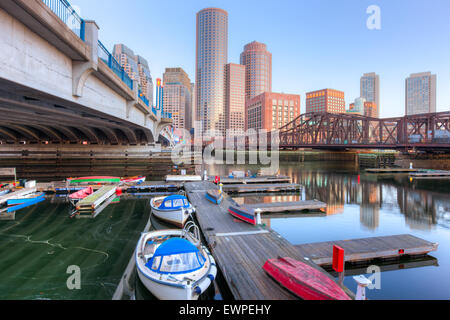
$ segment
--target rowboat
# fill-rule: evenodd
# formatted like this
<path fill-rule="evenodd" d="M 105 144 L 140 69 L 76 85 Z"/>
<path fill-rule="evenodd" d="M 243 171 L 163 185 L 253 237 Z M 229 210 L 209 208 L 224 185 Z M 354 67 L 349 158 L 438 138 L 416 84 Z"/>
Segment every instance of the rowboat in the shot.
<path fill-rule="evenodd" d="M 206 193 L 206 198 L 213 203 L 219 205 L 223 200 L 223 191 L 217 190 L 208 190 Z"/>
<path fill-rule="evenodd" d="M 69 197 L 70 202 L 74 205 L 79 201 L 84 199 L 89 196 L 93 194 L 94 192 L 92 187 L 88 187 L 86 188 L 71 194 Z"/>
<path fill-rule="evenodd" d="M 189 227 L 195 226 L 196 230 L 193 234 L 185 229 L 181 230 L 164 230 L 151 232 L 142 234 L 137 245 L 135 256 L 137 272 L 140 280 L 145 287 L 157 298 L 161 300 L 198 300 L 199 296 L 206 291 L 213 282 L 217 274 L 217 270 L 214 259 L 206 247 L 200 244 L 198 228 L 193 223 L 189 223 Z"/>
<path fill-rule="evenodd" d="M 195 212 L 194 208 L 189 202 L 185 196 L 177 195 L 172 195 L 165 197 L 157 197 L 150 200 L 150 204 L 152 212 L 157 218 L 175 225 L 181 228 L 183 228 L 190 215 Z"/>
<path fill-rule="evenodd" d="M 256 219 L 254 211 L 243 207 L 235 206 L 230 206 L 228 212 L 233 216 L 243 221 L 253 225 L 256 225 Z"/>
<path fill-rule="evenodd" d="M 134 177 L 122 178 L 121 181 L 123 183 L 135 183 L 140 184 L 146 181 L 146 177 L 144 176 L 136 176 Z"/>
<path fill-rule="evenodd" d="M 325 274 L 309 265 L 300 261 L 290 258 L 279 258 L 268 260 L 263 267 L 263 268 L 268 274 L 271 277 L 281 285 L 298 297 L 304 300 L 352 300 L 337 283 L 331 278 Z"/>
<path fill-rule="evenodd" d="M 12 199 L 7 200 L 7 205 L 10 206 L 14 206 L 19 205 L 36 200 L 37 199 L 44 198 L 45 194 L 43 193 L 34 193 L 19 197 Z"/>
<path fill-rule="evenodd" d="M 90 177 L 70 178 L 66 180 L 71 184 L 85 184 L 89 183 L 96 184 L 112 184 L 121 182 L 119 177 L 98 176 L 90 176 Z"/>

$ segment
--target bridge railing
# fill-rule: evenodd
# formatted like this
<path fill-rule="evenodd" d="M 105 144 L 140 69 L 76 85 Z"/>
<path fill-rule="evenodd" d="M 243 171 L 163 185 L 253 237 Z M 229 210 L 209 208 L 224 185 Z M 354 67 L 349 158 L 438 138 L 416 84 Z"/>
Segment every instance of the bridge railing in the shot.
<path fill-rule="evenodd" d="M 112 71 L 131 89 L 133 90 L 133 82 L 123 68 L 119 63 L 113 56 L 99 40 L 98 45 L 98 49 L 99 47 L 98 54 L 99 58 L 104 61 Z"/>
<path fill-rule="evenodd" d="M 80 17 L 70 4 L 65 0 L 42 0 L 43 3 L 49 8 L 78 36 L 85 42 L 85 24 L 84 20 Z"/>
<path fill-rule="evenodd" d="M 161 117 L 165 119 L 172 119 L 172 114 L 167 112 L 162 112 Z"/>
<path fill-rule="evenodd" d="M 143 94 L 141 90 L 139 88 L 139 92 L 138 90 L 139 97 L 144 103 L 147 107 L 150 107 L 150 103 L 147 97 Z"/>

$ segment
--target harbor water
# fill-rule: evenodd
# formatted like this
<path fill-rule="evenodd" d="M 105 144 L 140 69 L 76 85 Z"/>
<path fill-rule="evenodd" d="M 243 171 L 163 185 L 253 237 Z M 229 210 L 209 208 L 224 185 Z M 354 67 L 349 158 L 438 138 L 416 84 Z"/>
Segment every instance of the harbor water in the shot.
<path fill-rule="evenodd" d="M 413 261 L 403 260 L 386 263 L 379 263 L 382 270 L 380 288 L 366 291 L 369 299 L 450 299 L 450 280 L 448 273 L 450 266 L 450 180 L 432 180 L 410 181 L 407 176 L 389 175 L 370 175 L 356 169 L 353 163 L 337 162 L 311 162 L 301 163 L 285 162 L 280 165 L 280 174 L 291 176 L 293 182 L 305 186 L 301 194 L 237 196 L 235 200 L 241 203 L 254 203 L 278 201 L 311 200 L 316 199 L 327 203 L 328 208 L 324 214 L 285 216 L 264 220 L 265 223 L 295 245 L 307 243 L 403 234 L 410 234 L 429 241 L 439 243 L 438 251 L 430 253 L 429 257 Z M 148 197 L 127 199 L 126 197 L 108 207 L 93 219 L 82 219 L 70 218 L 71 208 L 65 199 L 53 198 L 34 206 L 0 218 L 0 299 L 111 299 L 132 256 L 139 236 L 147 224 L 150 214 Z M 214 166 L 207 168 L 210 175 L 227 175 L 230 170 L 250 170 L 255 173 L 258 167 Z M 81 275 L 81 288 L 70 290 L 67 285 L 71 275 L 68 271 L 69 266 L 79 266 Z M 350 266 L 344 284 L 355 292 L 356 288 L 351 268 L 357 268 L 363 275 L 367 266 Z M 149 298 L 141 293 L 134 298 Z"/>

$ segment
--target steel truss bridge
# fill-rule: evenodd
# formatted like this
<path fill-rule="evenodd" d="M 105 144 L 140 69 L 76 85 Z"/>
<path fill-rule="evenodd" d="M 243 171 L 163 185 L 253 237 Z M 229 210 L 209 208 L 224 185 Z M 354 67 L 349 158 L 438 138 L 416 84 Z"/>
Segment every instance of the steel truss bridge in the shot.
<path fill-rule="evenodd" d="M 309 113 L 303 114 L 279 130 L 280 148 L 285 149 L 311 148 L 326 149 L 344 149 L 355 148 L 420 150 L 429 151 L 443 151 L 450 152 L 450 112 L 422 114 L 393 118 L 378 119 L 357 115 L 322 113 Z"/>

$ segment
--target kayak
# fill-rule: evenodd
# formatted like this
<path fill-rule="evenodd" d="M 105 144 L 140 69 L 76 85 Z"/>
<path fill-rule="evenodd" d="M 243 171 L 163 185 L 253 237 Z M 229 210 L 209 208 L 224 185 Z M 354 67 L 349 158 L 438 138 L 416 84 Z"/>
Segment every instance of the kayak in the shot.
<path fill-rule="evenodd" d="M 256 225 L 256 219 L 255 215 L 253 211 L 242 207 L 232 206 L 230 206 L 228 212 L 233 216 L 243 221 L 253 225 Z"/>
<path fill-rule="evenodd" d="M 87 183 L 100 184 L 115 183 L 119 183 L 121 178 L 117 177 L 99 176 L 90 176 L 90 177 L 70 178 L 66 180 L 71 184 L 82 184 Z"/>
<path fill-rule="evenodd" d="M 138 184 L 142 183 L 146 181 L 146 177 L 144 176 L 136 176 L 134 177 L 123 178 L 122 177 L 121 182 L 126 183 L 138 183 Z"/>
<path fill-rule="evenodd" d="M 352 300 L 339 285 L 331 278 L 326 274 L 311 266 L 303 262 L 290 258 L 279 258 L 268 260 L 263 267 L 263 268 L 268 274 L 270 276 L 281 285 L 300 298 L 304 300 Z"/>

